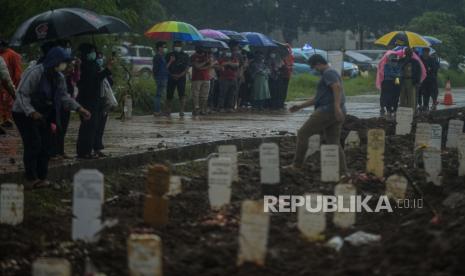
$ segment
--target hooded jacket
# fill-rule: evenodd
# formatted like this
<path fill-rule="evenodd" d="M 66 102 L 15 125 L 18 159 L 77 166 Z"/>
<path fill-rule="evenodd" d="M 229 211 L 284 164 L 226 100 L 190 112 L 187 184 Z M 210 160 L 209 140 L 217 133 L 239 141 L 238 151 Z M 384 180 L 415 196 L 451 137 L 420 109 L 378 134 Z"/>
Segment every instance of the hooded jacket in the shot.
<path fill-rule="evenodd" d="M 46 113 L 55 112 L 58 117 L 60 106 L 70 110 L 76 110 L 81 107 L 75 100 L 71 98 L 67 91 L 65 79 L 62 73 L 55 72 L 54 68 L 63 62 L 68 62 L 71 58 L 62 47 L 56 47 L 51 49 L 45 57 L 42 63 L 33 66 L 27 69 L 24 73 L 17 89 L 17 96 L 13 106 L 13 112 L 22 113 L 29 117 L 33 112 Z"/>

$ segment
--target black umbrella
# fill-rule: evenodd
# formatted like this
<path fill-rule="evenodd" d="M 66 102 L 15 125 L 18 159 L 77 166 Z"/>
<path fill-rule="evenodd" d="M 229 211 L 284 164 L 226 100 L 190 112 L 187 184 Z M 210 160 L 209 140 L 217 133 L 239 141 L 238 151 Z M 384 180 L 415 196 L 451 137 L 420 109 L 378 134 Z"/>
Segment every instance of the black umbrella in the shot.
<path fill-rule="evenodd" d="M 91 11 L 77 8 L 62 8 L 60 9 L 51 10 L 37 15 L 24 22 L 17 30 L 11 39 L 10 44 L 14 46 L 19 46 L 41 41 L 64 38 L 87 33 L 98 33 L 101 29 L 103 27 L 111 23 L 103 17 Z"/>
<path fill-rule="evenodd" d="M 130 27 L 126 22 L 119 18 L 113 16 L 101 15 L 102 18 L 108 22 L 107 24 L 100 28 L 96 31 L 92 31 L 85 33 L 79 34 L 79 35 L 100 34 L 106 34 L 123 33 L 127 33 L 131 31 Z"/>
<path fill-rule="evenodd" d="M 202 40 L 194 41 L 193 44 L 194 45 L 206 48 L 212 48 L 225 49 L 229 49 L 228 45 L 225 42 L 209 38 L 203 38 Z"/>

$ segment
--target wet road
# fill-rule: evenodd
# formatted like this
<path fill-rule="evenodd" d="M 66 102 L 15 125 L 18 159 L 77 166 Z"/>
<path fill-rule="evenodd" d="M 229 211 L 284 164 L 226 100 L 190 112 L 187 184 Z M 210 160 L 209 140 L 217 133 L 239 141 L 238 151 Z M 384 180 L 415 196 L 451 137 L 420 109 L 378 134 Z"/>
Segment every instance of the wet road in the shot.
<path fill-rule="evenodd" d="M 237 138 L 270 136 L 283 134 L 287 132 L 294 133 L 307 118 L 314 108 L 308 108 L 297 113 L 279 112 L 253 113 L 249 112 L 241 113 L 216 114 L 198 118 L 193 118 L 189 113 L 182 119 L 175 113 L 171 118 L 147 116 L 137 116 L 130 120 L 122 122 L 112 117 L 108 122 L 104 138 L 105 153 L 114 156 L 118 156 L 166 147 L 174 147 L 211 141 Z M 7 135 L 0 136 L 0 174 L 22 169 L 21 159 L 22 145 L 16 130 L 9 130 Z M 348 113 L 361 118 L 375 117 L 379 115 L 379 95 L 365 95 L 361 96 L 348 97 L 347 102 Z M 79 124 L 78 120 L 72 120 L 66 142 L 66 152 L 71 156 L 75 156 L 75 142 Z M 454 90 L 456 105 L 451 107 L 465 106 L 465 90 Z M 64 161 L 52 161 L 51 166 L 61 165 L 65 162 L 77 162 L 72 159 Z M 447 108 L 440 104 L 440 109 Z"/>

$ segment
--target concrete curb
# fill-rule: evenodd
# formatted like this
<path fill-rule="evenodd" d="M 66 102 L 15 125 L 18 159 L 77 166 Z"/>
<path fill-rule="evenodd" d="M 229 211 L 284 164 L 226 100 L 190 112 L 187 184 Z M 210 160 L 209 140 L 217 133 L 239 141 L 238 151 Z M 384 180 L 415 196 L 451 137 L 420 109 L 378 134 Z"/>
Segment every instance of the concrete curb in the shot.
<path fill-rule="evenodd" d="M 219 145 L 236 145 L 239 151 L 258 149 L 260 144 L 266 142 L 274 142 L 279 144 L 286 141 L 294 141 L 296 136 L 277 136 L 273 137 L 249 138 L 244 138 L 228 140 L 222 140 L 173 148 L 145 152 L 116 157 L 82 161 L 70 164 L 53 167 L 49 168 L 49 180 L 54 181 L 58 181 L 63 179 L 67 179 L 71 180 L 75 173 L 82 169 L 90 168 L 99 170 L 104 173 L 111 171 L 136 167 L 151 163 L 164 162 L 178 163 L 207 157 L 210 154 L 216 152 Z M 0 183 L 12 182 L 15 183 L 23 183 L 25 180 L 22 171 L 0 174 Z"/>

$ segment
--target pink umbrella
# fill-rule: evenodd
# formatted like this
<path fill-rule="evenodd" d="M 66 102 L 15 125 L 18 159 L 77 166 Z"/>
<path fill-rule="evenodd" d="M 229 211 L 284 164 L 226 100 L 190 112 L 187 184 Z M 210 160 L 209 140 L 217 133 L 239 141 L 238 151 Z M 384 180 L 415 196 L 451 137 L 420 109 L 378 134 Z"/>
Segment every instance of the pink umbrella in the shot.
<path fill-rule="evenodd" d="M 204 29 L 198 31 L 205 37 L 217 40 L 229 41 L 230 39 L 228 36 L 221 32 L 216 30 L 210 29 Z"/>
<path fill-rule="evenodd" d="M 376 82 L 376 86 L 380 91 L 381 89 L 381 83 L 383 82 L 384 78 L 384 67 L 388 60 L 389 56 L 393 54 L 403 58 L 404 54 L 404 50 L 406 49 L 402 49 L 394 51 L 392 50 L 388 50 L 381 59 L 378 65 L 377 75 Z M 419 61 L 421 68 L 422 73 L 421 74 L 421 83 L 426 77 L 426 69 L 423 63 L 418 55 L 414 52 L 413 54 L 413 58 L 418 61 Z"/>

